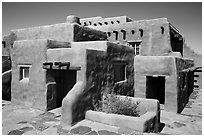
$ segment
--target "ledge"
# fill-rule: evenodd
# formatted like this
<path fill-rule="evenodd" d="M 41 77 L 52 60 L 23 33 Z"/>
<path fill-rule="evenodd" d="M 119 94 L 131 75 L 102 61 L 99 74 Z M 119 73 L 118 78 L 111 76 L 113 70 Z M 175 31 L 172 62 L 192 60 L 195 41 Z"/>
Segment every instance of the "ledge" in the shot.
<path fill-rule="evenodd" d="M 110 125 L 115 126 L 132 129 L 137 131 L 144 132 L 152 131 L 153 127 L 156 117 L 156 113 L 154 112 L 148 112 L 143 115 L 142 115 L 139 117 L 133 117 L 124 115 L 112 114 L 108 114 L 103 112 L 99 112 L 90 110 L 86 112 L 85 119 L 87 119 L 93 121 Z"/>

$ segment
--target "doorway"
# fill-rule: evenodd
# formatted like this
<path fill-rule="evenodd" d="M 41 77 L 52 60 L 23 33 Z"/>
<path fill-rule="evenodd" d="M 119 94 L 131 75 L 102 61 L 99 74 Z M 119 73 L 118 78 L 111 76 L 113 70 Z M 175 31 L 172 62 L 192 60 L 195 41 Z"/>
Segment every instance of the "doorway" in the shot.
<path fill-rule="evenodd" d="M 77 71 L 75 70 L 58 70 L 48 69 L 47 72 L 46 76 L 47 82 L 47 110 L 49 110 L 57 108 L 62 106 L 62 103 L 63 99 L 73 87 L 75 85 L 76 81 L 76 77 Z"/>
<path fill-rule="evenodd" d="M 165 77 L 163 76 L 155 76 L 157 77 L 150 76 L 146 76 L 146 98 L 155 99 L 157 99 L 160 103 L 161 104 L 165 104 Z"/>

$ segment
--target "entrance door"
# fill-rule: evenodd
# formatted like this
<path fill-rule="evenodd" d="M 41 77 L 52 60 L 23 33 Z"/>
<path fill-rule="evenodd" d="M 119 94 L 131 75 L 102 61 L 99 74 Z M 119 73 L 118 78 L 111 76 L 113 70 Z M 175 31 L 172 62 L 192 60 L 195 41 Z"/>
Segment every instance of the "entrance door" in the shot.
<path fill-rule="evenodd" d="M 61 107 L 63 98 L 67 95 L 70 90 L 72 89 L 76 82 L 76 70 L 47 70 L 47 110 L 55 109 L 56 108 Z"/>
<path fill-rule="evenodd" d="M 160 104 L 164 104 L 165 102 L 165 77 L 161 76 L 156 77 L 148 76 L 146 78 L 146 98 L 155 99 L 159 100 Z"/>
<path fill-rule="evenodd" d="M 63 98 L 67 95 L 67 94 L 72 88 L 76 82 L 76 70 L 59 70 L 57 71 L 56 80 L 56 85 L 57 91 L 56 95 L 57 99 L 57 107 L 61 107 Z"/>

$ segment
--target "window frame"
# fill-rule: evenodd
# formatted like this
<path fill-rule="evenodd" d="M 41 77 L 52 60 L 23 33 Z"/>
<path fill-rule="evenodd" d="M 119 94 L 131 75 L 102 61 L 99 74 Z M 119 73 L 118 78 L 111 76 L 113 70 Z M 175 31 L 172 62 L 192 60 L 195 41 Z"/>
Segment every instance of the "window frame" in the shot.
<path fill-rule="evenodd" d="M 124 82 L 128 81 L 127 80 L 127 62 L 123 62 L 118 61 L 114 62 L 113 62 L 114 76 L 114 83 L 117 84 Z M 120 79 L 122 80 L 116 81 L 115 79 L 116 75 L 115 77 L 115 68 L 114 67 L 117 66 L 122 66 L 120 69 L 124 66 L 124 72 L 122 72 L 123 73 L 124 73 L 123 77 L 125 78 Z M 119 76 L 120 75 L 122 74 L 119 74 Z M 120 72 L 121 73 L 121 70 Z M 120 76 L 120 77 L 121 77 L 121 76 Z"/>
<path fill-rule="evenodd" d="M 25 80 L 29 80 L 30 76 L 29 78 L 30 74 L 30 68 L 33 66 L 29 65 L 18 65 L 19 69 L 19 79 L 20 81 Z M 26 72 L 24 71 L 28 70 L 28 76 L 26 76 Z"/>

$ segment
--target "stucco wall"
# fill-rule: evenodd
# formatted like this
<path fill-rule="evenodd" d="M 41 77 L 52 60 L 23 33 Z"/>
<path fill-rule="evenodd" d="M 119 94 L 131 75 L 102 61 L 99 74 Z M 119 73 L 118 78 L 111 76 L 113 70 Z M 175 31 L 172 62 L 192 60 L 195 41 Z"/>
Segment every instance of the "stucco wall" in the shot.
<path fill-rule="evenodd" d="M 82 25 L 88 26 L 90 27 L 101 26 L 105 26 L 109 25 L 111 26 L 121 24 L 128 22 L 129 22 L 132 20 L 130 19 L 126 16 L 117 16 L 119 17 L 104 18 L 100 17 L 96 17 L 86 18 L 80 19 L 81 26 Z"/>
<path fill-rule="evenodd" d="M 135 56 L 134 64 L 135 68 L 134 77 L 135 82 L 134 84 L 135 92 L 134 96 L 137 97 L 141 97 L 146 98 L 146 76 L 155 76 L 153 75 L 160 76 L 165 76 L 165 103 L 164 105 L 167 110 L 175 111 L 176 113 L 177 109 L 177 72 L 176 68 L 175 57 L 161 56 L 153 56 L 149 57 L 141 56 Z"/>
<path fill-rule="evenodd" d="M 73 41 L 73 24 L 67 23 L 63 23 L 59 24 L 55 24 L 53 25 L 41 26 L 28 28 L 13 30 L 11 31 L 15 34 L 17 35 L 16 40 L 26 40 L 43 39 L 47 39 L 61 41 L 68 42 Z"/>
<path fill-rule="evenodd" d="M 11 102 L 19 104 L 23 104 L 27 106 L 40 109 L 45 110 L 46 106 L 46 90 L 45 71 L 42 67 L 42 62 L 43 64 L 46 60 L 46 54 L 47 44 L 47 40 L 30 40 L 26 41 L 18 41 L 14 43 L 14 47 L 12 50 L 12 57 L 11 55 L 12 63 L 12 71 Z M 18 65 L 31 65 L 30 69 L 29 70 L 29 82 L 24 81 L 20 79 L 19 69 L 20 69 Z"/>
<path fill-rule="evenodd" d="M 11 94 L 12 102 L 17 103 L 24 104 L 24 105 L 36 108 L 43 110 L 46 110 L 47 106 L 47 83 L 49 87 L 50 81 L 52 82 L 52 80 L 47 80 L 46 82 L 46 71 L 43 67 L 43 63 L 47 62 L 48 59 L 46 54 L 48 49 L 56 49 L 54 48 L 68 49 L 71 47 L 69 42 L 61 42 L 43 39 L 39 39 L 37 40 L 27 40 L 15 41 L 14 46 L 14 48 L 12 48 L 12 53 L 11 57 L 12 63 L 12 75 Z M 20 80 L 20 66 L 18 65 L 29 65 L 31 66 L 29 70 L 29 81 Z"/>
<path fill-rule="evenodd" d="M 167 110 L 180 113 L 183 109 L 188 101 L 189 96 L 193 89 L 192 87 L 193 85 L 193 72 L 182 72 L 183 69 L 186 69 L 193 66 L 193 61 L 189 59 L 179 58 L 181 57 L 160 56 L 153 56 L 149 57 L 141 56 L 135 56 L 134 64 L 135 68 L 135 77 L 134 75 L 135 82 L 134 86 L 135 90 L 135 97 L 141 97 L 146 98 L 146 76 L 151 76 L 156 75 L 161 76 L 165 76 L 165 103 L 164 105 Z M 185 79 L 184 75 L 186 75 Z"/>
<path fill-rule="evenodd" d="M 140 40 L 142 41 L 141 46 L 141 54 L 139 55 L 148 56 L 154 56 L 168 54 L 170 51 L 171 53 L 170 38 L 169 23 L 166 18 L 159 18 L 159 19 L 135 21 L 118 24 L 111 25 L 93 26 L 88 26 L 94 29 L 104 31 L 111 34 L 108 37 L 108 41 L 112 42 L 116 42 L 119 41 L 123 43 L 125 43 L 128 41 L 133 41 Z M 123 39 L 123 32 L 120 31 L 125 29 L 126 33 L 126 37 L 127 38 Z M 115 33 L 112 32 L 117 30 L 118 34 L 118 40 L 115 39 Z M 139 29 L 143 29 L 143 35 L 141 38 Z M 164 34 L 160 33 L 162 32 L 161 27 L 165 28 L 164 29 Z M 134 31 L 134 33 L 131 32 Z"/>

